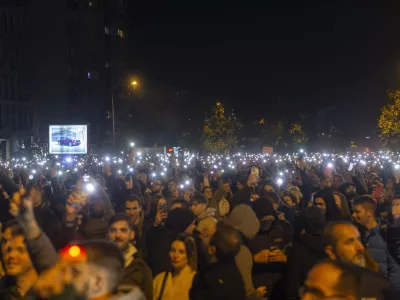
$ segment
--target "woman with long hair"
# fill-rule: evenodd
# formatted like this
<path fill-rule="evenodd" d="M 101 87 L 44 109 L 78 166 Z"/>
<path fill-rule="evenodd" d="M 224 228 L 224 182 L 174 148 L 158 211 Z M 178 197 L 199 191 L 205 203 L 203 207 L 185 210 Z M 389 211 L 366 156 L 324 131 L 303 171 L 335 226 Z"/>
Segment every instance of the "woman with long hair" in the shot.
<path fill-rule="evenodd" d="M 341 220 L 343 219 L 339 208 L 336 204 L 336 202 L 334 196 L 334 190 L 331 188 L 324 188 L 314 196 L 314 205 L 321 209 L 325 215 L 327 221 L 336 221 Z"/>
<path fill-rule="evenodd" d="M 187 234 L 180 234 L 173 240 L 169 253 L 170 265 L 170 269 L 157 275 L 154 280 L 153 285 L 153 300 L 189 300 L 189 291 L 192 285 L 193 278 L 197 269 L 197 254 L 195 240 Z"/>
<path fill-rule="evenodd" d="M 351 220 L 351 214 L 349 209 L 348 202 L 345 195 L 339 192 L 334 192 L 334 196 L 335 202 L 339 209 L 340 209 L 341 215 L 343 220 Z"/>

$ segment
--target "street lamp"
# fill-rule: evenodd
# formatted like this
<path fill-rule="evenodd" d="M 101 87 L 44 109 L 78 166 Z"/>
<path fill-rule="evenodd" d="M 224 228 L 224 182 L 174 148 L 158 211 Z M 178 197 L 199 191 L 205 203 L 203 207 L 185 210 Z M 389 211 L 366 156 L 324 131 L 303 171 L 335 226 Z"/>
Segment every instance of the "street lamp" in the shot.
<path fill-rule="evenodd" d="M 111 95 L 112 113 L 112 132 L 113 142 L 113 146 L 116 147 L 115 136 L 115 116 L 114 99 L 114 89 L 120 87 L 126 87 L 123 85 L 116 85 L 111 87 Z M 138 83 L 135 79 L 134 81 L 131 82 L 131 87 L 132 85 L 135 90 Z"/>

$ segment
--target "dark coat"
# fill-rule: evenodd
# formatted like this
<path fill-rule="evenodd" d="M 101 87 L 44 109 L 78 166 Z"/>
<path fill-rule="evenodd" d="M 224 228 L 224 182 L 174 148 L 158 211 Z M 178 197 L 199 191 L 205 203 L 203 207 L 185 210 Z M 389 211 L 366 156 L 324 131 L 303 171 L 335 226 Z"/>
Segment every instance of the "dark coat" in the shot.
<path fill-rule="evenodd" d="M 129 266 L 124 269 L 124 274 L 120 282 L 119 286 L 126 285 L 133 285 L 139 287 L 142 291 L 146 297 L 146 299 L 153 299 L 153 279 L 151 270 L 141 256 L 137 252 L 134 256 L 134 259 Z"/>
<path fill-rule="evenodd" d="M 394 225 L 389 223 L 387 226 L 386 231 L 386 240 L 389 251 L 398 264 L 400 264 L 400 224 L 398 225 Z"/>
<path fill-rule="evenodd" d="M 215 263 L 208 266 L 202 271 L 195 275 L 191 289 L 189 293 L 190 300 L 205 300 L 203 299 L 212 300 L 246 300 L 246 293 L 243 280 L 241 275 L 234 261 L 231 263 Z"/>
<path fill-rule="evenodd" d="M 293 248 L 289 252 L 287 265 L 286 282 L 285 286 L 286 288 L 286 296 L 288 300 L 299 299 L 298 293 L 306 278 L 308 273 L 313 266 L 319 262 L 327 258 L 324 247 L 322 235 L 305 235 L 301 241 L 293 243 Z"/>
<path fill-rule="evenodd" d="M 52 211 L 44 204 L 40 205 L 42 206 L 36 207 L 35 206 L 34 211 L 35 217 L 39 226 L 48 237 L 49 239 L 53 241 L 56 237 L 56 235 L 60 228 L 60 223 L 58 219 Z"/>
<path fill-rule="evenodd" d="M 292 226 L 289 222 L 281 220 L 265 220 L 260 222 L 260 229 L 256 236 L 248 242 L 248 246 L 253 255 L 258 253 L 263 250 L 267 250 L 273 247 L 279 248 L 281 250 L 286 253 L 288 246 L 291 245 L 293 234 L 293 230 Z M 255 286 L 267 286 L 267 290 L 270 296 L 276 286 L 275 283 L 281 279 L 286 269 L 286 263 L 280 263 L 270 263 L 264 264 L 254 263 L 253 268 L 253 281 Z M 282 291 L 275 290 L 274 293 L 276 295 Z"/>
<path fill-rule="evenodd" d="M 172 232 L 163 226 L 156 227 L 152 227 L 148 232 L 146 243 L 147 247 L 147 252 L 148 256 L 147 258 L 147 262 L 152 271 L 154 277 L 160 273 L 169 270 L 170 264 L 169 253 L 171 245 L 174 240 L 175 236 Z"/>
<path fill-rule="evenodd" d="M 368 251 L 371 256 L 378 264 L 382 273 L 390 282 L 397 291 L 400 291 L 400 267 L 395 260 L 391 255 L 389 251 L 386 243 L 383 238 L 379 233 L 380 229 L 380 223 L 378 226 L 374 228 L 369 231 L 365 231 L 360 235 L 365 236 L 365 243 L 367 247 Z"/>

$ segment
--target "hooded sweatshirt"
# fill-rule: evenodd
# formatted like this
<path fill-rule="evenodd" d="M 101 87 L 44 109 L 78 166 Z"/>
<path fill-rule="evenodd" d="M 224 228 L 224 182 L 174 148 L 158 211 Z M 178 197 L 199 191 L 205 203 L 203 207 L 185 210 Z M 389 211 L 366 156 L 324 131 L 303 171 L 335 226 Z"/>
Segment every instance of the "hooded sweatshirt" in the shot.
<path fill-rule="evenodd" d="M 259 220 L 258 220 L 256 215 L 249 205 L 242 204 L 238 204 L 232 211 L 226 222 L 240 232 L 244 239 L 249 240 L 255 237 L 259 230 L 260 226 Z M 240 272 L 242 275 L 246 290 L 247 294 L 251 294 L 255 292 L 252 277 L 253 257 L 248 247 L 242 244 L 241 247 L 235 259 Z"/>

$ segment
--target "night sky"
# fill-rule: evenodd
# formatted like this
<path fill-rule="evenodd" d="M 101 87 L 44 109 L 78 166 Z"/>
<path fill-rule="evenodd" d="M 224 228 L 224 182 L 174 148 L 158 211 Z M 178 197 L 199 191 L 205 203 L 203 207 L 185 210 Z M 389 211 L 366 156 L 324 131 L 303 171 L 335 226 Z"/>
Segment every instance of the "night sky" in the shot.
<path fill-rule="evenodd" d="M 234 107 L 240 117 L 247 120 L 263 115 L 270 116 L 284 115 L 294 119 L 298 113 L 313 113 L 322 108 L 333 107 L 336 117 L 335 122 L 346 128 L 367 128 L 372 131 L 376 126 L 376 119 L 380 108 L 386 101 L 386 90 L 400 86 L 400 19 L 396 13 L 400 9 L 399 1 L 270 1 L 266 0 L 257 2 L 219 1 L 162 1 L 149 3 L 147 7 L 135 3 L 131 8 L 132 60 L 134 66 L 153 78 L 204 95 L 204 106 L 219 100 Z"/>

